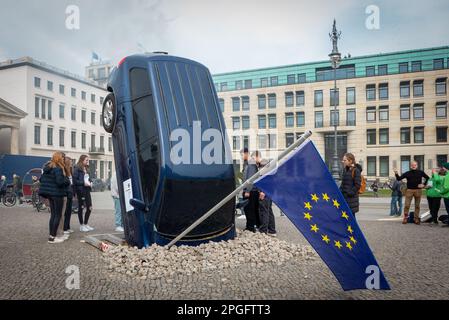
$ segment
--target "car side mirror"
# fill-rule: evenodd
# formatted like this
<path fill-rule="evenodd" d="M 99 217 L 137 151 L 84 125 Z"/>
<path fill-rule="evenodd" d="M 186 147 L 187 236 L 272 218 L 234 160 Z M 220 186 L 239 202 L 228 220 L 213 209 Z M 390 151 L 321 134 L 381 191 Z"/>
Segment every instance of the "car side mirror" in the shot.
<path fill-rule="evenodd" d="M 143 201 L 133 198 L 129 200 L 130 203 L 133 207 L 142 211 L 148 212 L 149 211 L 149 207 Z"/>

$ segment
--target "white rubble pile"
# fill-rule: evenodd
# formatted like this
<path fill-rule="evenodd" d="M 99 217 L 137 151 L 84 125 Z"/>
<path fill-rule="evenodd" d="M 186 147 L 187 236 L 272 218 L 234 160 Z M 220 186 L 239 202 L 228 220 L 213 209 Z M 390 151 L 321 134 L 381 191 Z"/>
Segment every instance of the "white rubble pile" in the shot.
<path fill-rule="evenodd" d="M 174 246 L 167 250 L 164 246 L 153 245 L 144 249 L 124 246 L 110 247 L 105 253 L 105 258 L 107 262 L 109 271 L 146 279 L 156 279 L 171 276 L 178 274 L 190 275 L 194 273 L 211 270 L 223 270 L 229 268 L 235 268 L 245 264 L 255 267 L 260 267 L 268 263 L 280 265 L 291 259 L 297 259 L 302 261 L 316 259 L 317 255 L 310 246 L 302 246 L 285 242 L 273 237 L 260 233 L 245 232 L 237 231 L 237 237 L 233 240 L 218 242 L 210 242 L 196 247 L 183 245 L 178 247 Z"/>

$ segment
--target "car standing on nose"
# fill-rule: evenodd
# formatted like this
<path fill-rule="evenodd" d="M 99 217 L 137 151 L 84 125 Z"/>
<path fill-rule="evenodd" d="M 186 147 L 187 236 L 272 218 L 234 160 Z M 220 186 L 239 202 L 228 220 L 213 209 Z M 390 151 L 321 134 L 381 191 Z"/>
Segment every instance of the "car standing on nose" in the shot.
<path fill-rule="evenodd" d="M 209 70 L 198 62 L 162 53 L 132 55 L 122 59 L 116 68 L 111 73 L 107 86 L 109 93 L 104 100 L 102 113 L 104 130 L 112 134 L 115 162 L 126 240 L 131 246 L 145 247 L 154 243 L 164 245 L 168 243 L 235 189 L 235 179 L 232 161 L 226 161 L 226 152 L 229 148 L 224 120 L 220 109 L 216 92 Z M 177 245 L 186 244 L 195 245 L 211 240 L 215 241 L 231 239 L 235 237 L 235 201 L 230 201 L 200 224 L 181 240 Z M 191 159 L 198 159 L 198 150 L 202 153 L 208 141 L 189 139 L 186 146 L 190 149 L 188 157 L 190 161 L 173 161 L 173 148 L 179 142 L 171 136 L 180 130 L 192 137 L 200 130 L 201 136 L 208 129 L 218 130 L 221 148 L 216 149 L 222 161 L 212 163 L 198 162 Z"/>

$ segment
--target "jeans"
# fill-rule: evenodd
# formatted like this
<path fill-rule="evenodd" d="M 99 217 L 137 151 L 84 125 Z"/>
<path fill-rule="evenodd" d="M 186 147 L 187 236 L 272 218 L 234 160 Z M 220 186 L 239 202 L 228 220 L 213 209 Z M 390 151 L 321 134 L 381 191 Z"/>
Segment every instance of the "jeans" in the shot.
<path fill-rule="evenodd" d="M 91 195 L 90 191 L 87 191 L 83 192 L 77 192 L 78 204 L 78 216 L 80 225 L 88 224 L 88 222 L 91 212 L 92 206 L 92 202 Z M 83 220 L 83 208 L 86 208 L 86 211 Z"/>
<path fill-rule="evenodd" d="M 446 211 L 449 216 L 449 198 L 444 198 L 444 202 Z"/>
<path fill-rule="evenodd" d="M 400 195 L 398 196 L 392 196 L 391 200 L 390 209 L 390 216 L 399 215 L 403 214 L 402 213 L 402 196 Z"/>
<path fill-rule="evenodd" d="M 67 199 L 65 211 L 64 216 L 64 225 L 63 230 L 66 231 L 70 229 L 70 222 L 72 211 L 73 198 L 72 196 L 68 196 Z"/>
<path fill-rule="evenodd" d="M 260 224 L 259 219 L 259 192 L 257 191 L 252 191 L 251 190 L 248 204 L 245 206 L 244 210 L 246 218 L 246 229 L 250 231 L 255 231 L 255 226 L 259 227 Z"/>
<path fill-rule="evenodd" d="M 432 220 L 434 223 L 438 223 L 438 213 L 440 208 L 441 202 L 441 197 L 427 197 L 429 207 L 432 218 Z"/>
<path fill-rule="evenodd" d="M 264 200 L 259 200 L 259 212 L 260 226 L 259 231 L 263 233 L 267 233 L 274 234 L 276 233 L 275 224 L 275 219 L 272 208 L 272 200 L 266 197 L 265 196 Z"/>
<path fill-rule="evenodd" d="M 123 227 L 121 211 L 120 199 L 115 197 L 112 197 L 114 202 L 115 216 L 115 226 L 118 227 Z"/>
<path fill-rule="evenodd" d="M 55 237 L 56 237 L 58 229 L 59 224 L 61 219 L 64 202 L 64 198 L 62 197 L 53 197 L 49 199 L 51 212 L 49 224 L 49 230 L 50 236 Z"/>

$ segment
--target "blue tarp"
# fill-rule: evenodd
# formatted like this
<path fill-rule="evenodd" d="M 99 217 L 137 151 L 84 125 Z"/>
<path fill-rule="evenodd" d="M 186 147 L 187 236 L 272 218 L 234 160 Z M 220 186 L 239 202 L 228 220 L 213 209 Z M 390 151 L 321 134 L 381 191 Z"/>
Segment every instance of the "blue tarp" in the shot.
<path fill-rule="evenodd" d="M 50 160 L 50 157 L 31 156 L 21 155 L 16 155 L 4 154 L 0 156 L 0 176 L 5 174 L 7 183 L 12 183 L 12 179 L 13 174 L 16 174 L 23 178 L 27 172 L 31 169 L 36 168 L 42 168 L 45 163 Z"/>

